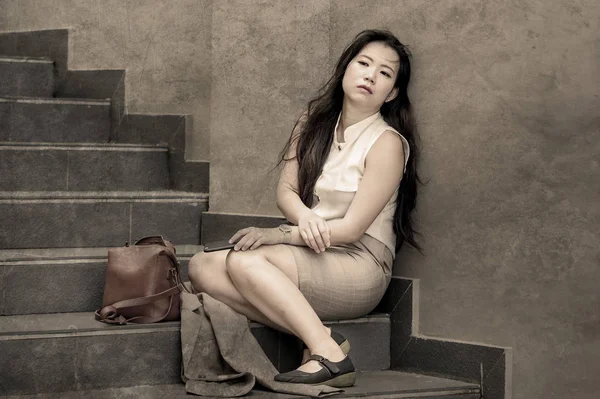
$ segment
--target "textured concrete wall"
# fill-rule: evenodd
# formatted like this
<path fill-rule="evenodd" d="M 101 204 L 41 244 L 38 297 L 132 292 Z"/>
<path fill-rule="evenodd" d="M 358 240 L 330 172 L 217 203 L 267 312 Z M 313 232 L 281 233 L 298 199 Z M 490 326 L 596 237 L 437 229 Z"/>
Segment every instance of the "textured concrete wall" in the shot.
<path fill-rule="evenodd" d="M 276 171 L 268 173 L 276 165 L 278 153 L 288 139 L 295 121 L 303 111 L 308 100 L 323 82 L 327 75 L 329 52 L 329 0 L 290 1 L 286 0 L 271 1 L 224 0 L 213 3 L 213 60 L 211 116 L 211 210 L 261 214 L 276 214 L 274 189 L 278 176 Z"/>
<path fill-rule="evenodd" d="M 405 249 L 395 264 L 394 274 L 421 278 L 420 332 L 428 335 L 514 347 L 514 398 L 596 398 L 599 391 L 596 375 L 600 361 L 600 250 L 600 101 L 599 2 L 590 1 L 421 1 L 401 2 L 332 2 L 332 53 L 338 53 L 350 35 L 370 26 L 388 26 L 413 48 L 415 79 L 411 89 L 423 142 L 421 173 L 428 182 L 419 199 L 418 219 L 426 256 Z"/>
<path fill-rule="evenodd" d="M 192 152 L 195 159 L 203 159 L 208 126 L 211 138 L 211 210 L 219 211 L 277 214 L 272 201 L 275 176 L 267 174 L 305 103 L 325 79 L 337 55 L 354 34 L 368 27 L 388 27 L 413 49 L 414 78 L 410 93 L 414 103 L 422 139 L 421 175 L 429 183 L 421 191 L 416 218 L 426 253 L 425 258 L 406 248 L 399 256 L 394 274 L 421 278 L 421 334 L 514 347 L 514 399 L 590 399 L 597 396 L 596 372 L 600 356 L 600 296 L 597 284 L 600 279 L 600 207 L 600 122 L 598 118 L 600 82 L 599 5 L 596 0 L 511 0 L 495 2 L 481 0 L 395 1 L 310 0 L 306 1 L 81 1 L 32 1 L 4 0 L 0 2 L 0 26 L 1 30 L 70 27 L 75 29 L 70 68 L 128 68 L 128 102 L 132 111 L 194 113 L 196 130 Z"/>
<path fill-rule="evenodd" d="M 209 156 L 209 139 L 211 59 L 211 10 L 212 0 L 180 0 L 174 1 L 147 0 L 0 0 L 0 31 L 21 31 L 63 28 L 70 28 L 69 69 L 127 69 L 126 90 L 128 113 L 178 114 L 193 114 L 195 134 L 188 136 L 187 155 L 189 159 L 206 160 Z"/>

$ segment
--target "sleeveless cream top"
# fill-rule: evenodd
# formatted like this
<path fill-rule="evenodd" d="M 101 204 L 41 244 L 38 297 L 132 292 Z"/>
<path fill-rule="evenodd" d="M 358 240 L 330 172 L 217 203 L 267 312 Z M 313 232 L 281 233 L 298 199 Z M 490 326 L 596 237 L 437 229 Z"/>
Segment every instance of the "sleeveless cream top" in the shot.
<path fill-rule="evenodd" d="M 322 172 L 316 183 L 312 210 L 318 215 L 326 220 L 339 218 L 343 218 L 349 208 L 364 174 L 366 157 L 369 151 L 378 138 L 387 130 L 397 133 L 403 142 L 405 162 L 404 167 L 405 172 L 410 153 L 409 144 L 403 136 L 387 124 L 379 112 L 347 128 L 344 133 L 345 143 L 338 142 L 336 132 L 339 124 L 341 112 L 333 132 L 334 138 L 330 151 Z M 388 247 L 394 256 L 396 237 L 393 231 L 393 219 L 395 211 L 398 188 L 394 192 L 382 211 L 366 231 L 367 234 L 380 241 Z"/>

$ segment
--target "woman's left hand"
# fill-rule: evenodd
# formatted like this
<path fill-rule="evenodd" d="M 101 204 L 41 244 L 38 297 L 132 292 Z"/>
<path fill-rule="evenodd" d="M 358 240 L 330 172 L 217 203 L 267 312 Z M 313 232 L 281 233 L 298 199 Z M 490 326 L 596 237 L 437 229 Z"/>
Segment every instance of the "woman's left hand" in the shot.
<path fill-rule="evenodd" d="M 238 251 L 240 250 L 245 251 L 249 249 L 253 250 L 258 248 L 262 245 L 271 245 L 283 243 L 283 233 L 277 228 L 265 228 L 249 227 L 240 230 L 233 235 L 229 241 L 231 243 L 235 243 L 234 250 Z"/>

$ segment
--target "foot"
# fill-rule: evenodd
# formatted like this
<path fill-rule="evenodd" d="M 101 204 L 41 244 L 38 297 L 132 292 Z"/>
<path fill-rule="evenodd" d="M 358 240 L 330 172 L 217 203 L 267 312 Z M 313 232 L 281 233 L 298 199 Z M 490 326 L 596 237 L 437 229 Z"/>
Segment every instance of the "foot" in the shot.
<path fill-rule="evenodd" d="M 301 363 L 301 365 L 303 365 L 308 362 L 310 355 L 310 350 L 305 346 L 307 345 L 303 344 L 303 355 Z M 327 327 L 325 327 L 325 331 L 326 330 L 328 335 L 331 335 L 331 328 Z"/>
<path fill-rule="evenodd" d="M 338 344 L 330 337 L 327 341 L 322 344 L 319 348 L 316 348 L 315 353 L 317 353 L 321 356 L 333 362 L 338 362 L 343 360 L 346 356 Z M 301 366 L 297 370 L 309 373 L 313 373 L 318 371 L 322 368 L 318 361 L 310 360 L 310 353 L 308 349 L 304 350 L 304 355 L 307 355 L 305 359 L 304 358 Z M 330 329 L 327 327 L 328 333 L 330 333 Z"/>
<path fill-rule="evenodd" d="M 341 361 L 335 362 L 319 355 L 311 355 L 307 364 L 317 362 L 320 367 L 318 371 L 312 373 L 296 370 L 285 373 L 279 374 L 275 376 L 275 381 L 293 383 L 298 383 L 318 385 L 322 384 L 340 388 L 354 386 L 356 375 L 355 369 L 349 357 L 345 356 Z"/>
<path fill-rule="evenodd" d="M 350 351 L 350 344 L 348 340 L 340 334 L 333 331 L 328 327 L 324 327 L 327 332 L 327 334 L 331 336 L 335 342 L 339 345 L 343 353 L 347 355 Z M 310 352 L 306 346 L 307 345 L 303 345 L 303 355 L 302 359 L 301 364 L 308 362 L 310 356 Z"/>

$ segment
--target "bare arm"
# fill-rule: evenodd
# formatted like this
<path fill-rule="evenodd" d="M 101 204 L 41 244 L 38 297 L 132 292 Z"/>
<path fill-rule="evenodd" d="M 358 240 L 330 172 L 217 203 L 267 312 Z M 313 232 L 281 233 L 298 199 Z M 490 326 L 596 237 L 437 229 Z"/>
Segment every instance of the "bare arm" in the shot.
<path fill-rule="evenodd" d="M 297 226 L 301 215 L 311 211 L 302 201 L 299 196 L 298 175 L 298 161 L 296 156 L 297 144 L 297 140 L 301 129 L 307 115 L 302 115 L 296 127 L 292 133 L 292 143 L 286 156 L 280 176 L 276 192 L 276 203 L 279 209 L 286 218 Z"/>
<path fill-rule="evenodd" d="M 404 158 L 403 143 L 396 133 L 387 131 L 380 136 L 367 155 L 365 171 L 362 179 L 352 203 L 344 217 L 327 221 L 330 231 L 330 243 L 334 245 L 355 242 L 361 237 L 383 209 L 393 194 L 402 179 L 404 167 Z M 297 185 L 297 161 L 293 166 L 288 162 L 288 170 L 284 169 L 278 190 L 282 189 L 282 199 L 287 198 L 283 184 L 288 184 L 295 189 Z M 309 209 L 303 205 L 297 194 L 294 195 L 301 206 L 294 204 L 292 199 L 280 208 L 292 223 L 297 223 L 297 219 L 290 219 L 282 208 L 284 208 L 297 215 Z M 296 228 L 292 230 L 292 244 L 301 245 L 301 238 Z"/>
<path fill-rule="evenodd" d="M 326 247 L 330 246 L 330 230 L 328 225 L 324 219 L 317 215 L 302 202 L 299 193 L 298 175 L 299 165 L 296 155 L 297 141 L 299 135 L 303 124 L 306 119 L 306 114 L 304 114 L 297 125 L 292 134 L 292 144 L 289 149 L 282 169 L 276 195 L 278 207 L 284 216 L 291 222 L 296 225 L 292 232 L 292 244 L 297 245 L 307 245 L 318 253 L 324 251 Z"/>
<path fill-rule="evenodd" d="M 393 194 L 402 179 L 404 166 L 404 156 L 402 140 L 393 132 L 387 131 L 379 138 L 370 150 L 366 159 L 366 165 L 364 174 L 354 198 L 344 218 L 330 220 L 325 223 L 329 229 L 330 235 L 330 244 L 337 245 L 355 242 L 361 237 L 383 209 Z M 263 244 L 277 244 L 283 242 L 283 233 L 276 229 L 263 229 L 250 228 L 241 230 L 233 236 L 231 242 L 235 242 L 248 234 L 248 238 L 242 238 L 236 246 L 236 250 L 254 249 Z M 322 246 L 306 240 L 301 234 L 301 226 L 292 226 L 291 245 L 307 245 L 318 253 L 324 251 L 328 245 Z M 290 200 L 296 200 L 302 205 L 298 205 L 299 211 L 303 211 L 302 207 L 311 212 L 311 210 L 304 206 L 292 188 L 281 187 L 286 176 L 282 174 L 278 191 L 278 203 L 281 188 L 283 195 L 290 195 Z M 293 206 L 288 207 L 289 204 L 282 204 L 283 208 L 294 211 Z M 292 181 L 296 181 L 295 176 L 289 176 Z M 284 191 L 289 189 L 292 194 Z"/>
<path fill-rule="evenodd" d="M 388 202 L 399 185 L 403 176 L 404 166 L 404 159 L 403 144 L 399 136 L 391 131 L 386 131 L 378 139 L 370 150 L 367 156 L 364 174 L 354 198 L 345 216 L 340 219 L 335 219 L 328 222 L 332 231 L 331 238 L 332 244 L 353 242 L 360 239 Z"/>

